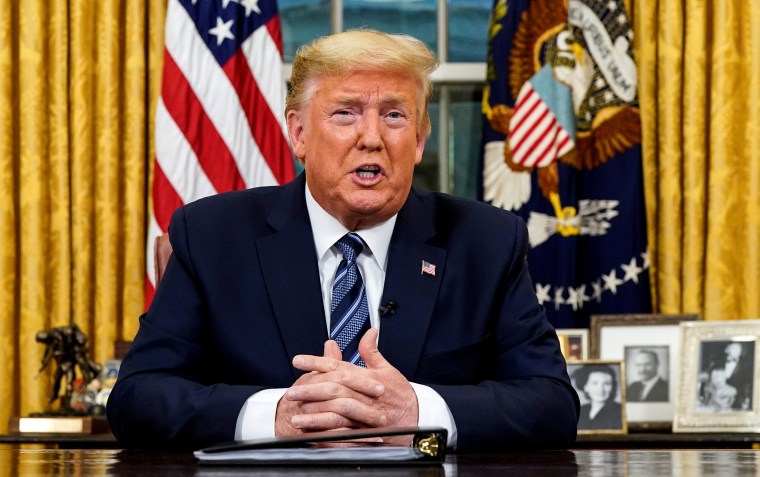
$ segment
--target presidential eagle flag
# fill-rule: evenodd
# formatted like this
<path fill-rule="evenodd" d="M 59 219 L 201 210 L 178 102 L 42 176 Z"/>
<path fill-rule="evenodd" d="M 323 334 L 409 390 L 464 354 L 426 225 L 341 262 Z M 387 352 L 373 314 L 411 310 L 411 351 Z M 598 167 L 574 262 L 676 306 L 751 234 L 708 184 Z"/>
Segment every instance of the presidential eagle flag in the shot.
<path fill-rule="evenodd" d="M 528 262 L 538 300 L 546 308 L 550 321 L 558 328 L 588 327 L 590 315 L 643 312 L 651 310 L 645 210 L 643 194 L 640 120 L 637 95 L 637 76 L 633 53 L 633 33 L 623 0 L 495 0 L 490 18 L 487 81 L 483 99 L 484 128 L 482 182 L 482 200 L 515 212 L 527 221 L 530 239 Z"/>
<path fill-rule="evenodd" d="M 294 163 L 288 143 L 284 115 L 286 86 L 282 72 L 283 43 L 276 0 L 168 0 L 165 34 L 164 66 L 161 93 L 157 106 L 155 133 L 156 142 L 148 230 L 146 280 L 146 307 L 152 299 L 155 289 L 153 245 L 156 237 L 167 232 L 171 215 L 177 207 L 203 197 L 226 191 L 289 182 L 295 175 Z"/>

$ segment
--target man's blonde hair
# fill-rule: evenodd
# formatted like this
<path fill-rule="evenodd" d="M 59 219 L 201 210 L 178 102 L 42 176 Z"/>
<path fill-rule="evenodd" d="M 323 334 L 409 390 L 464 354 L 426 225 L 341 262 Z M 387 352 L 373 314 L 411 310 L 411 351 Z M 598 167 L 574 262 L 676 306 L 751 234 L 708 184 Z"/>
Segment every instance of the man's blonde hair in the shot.
<path fill-rule="evenodd" d="M 286 116 L 289 110 L 300 110 L 306 106 L 314 92 L 313 85 L 317 78 L 326 76 L 331 77 L 341 76 L 354 71 L 381 71 L 394 70 L 408 74 L 416 80 L 420 89 L 420 103 L 424 105 L 417 130 L 425 136 L 430 133 L 431 127 L 428 108 L 432 87 L 429 75 L 438 67 L 438 61 L 434 53 L 421 41 L 408 35 L 391 34 L 369 29 L 357 29 L 323 37 L 302 46 L 298 49 L 292 67 L 290 82 L 291 86 L 286 99 Z"/>

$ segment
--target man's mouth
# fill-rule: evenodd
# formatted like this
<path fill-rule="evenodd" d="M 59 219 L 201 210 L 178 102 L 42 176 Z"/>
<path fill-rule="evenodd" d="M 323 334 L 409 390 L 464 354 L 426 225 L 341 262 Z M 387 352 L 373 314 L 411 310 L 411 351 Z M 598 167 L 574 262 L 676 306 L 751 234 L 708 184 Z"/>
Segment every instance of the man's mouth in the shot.
<path fill-rule="evenodd" d="M 381 172 L 380 167 L 376 166 L 362 166 L 356 170 L 356 175 L 363 179 L 369 179 L 373 178 Z"/>

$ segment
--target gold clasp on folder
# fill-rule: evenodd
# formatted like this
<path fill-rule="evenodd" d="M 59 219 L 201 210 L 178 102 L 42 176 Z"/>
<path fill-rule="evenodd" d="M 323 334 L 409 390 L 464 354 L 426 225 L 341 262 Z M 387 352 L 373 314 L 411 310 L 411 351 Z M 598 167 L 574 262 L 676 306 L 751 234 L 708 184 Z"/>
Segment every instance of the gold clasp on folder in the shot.
<path fill-rule="evenodd" d="M 416 440 L 415 445 L 419 450 L 419 451 L 432 457 L 438 456 L 439 448 L 438 436 L 435 434 L 426 434 L 417 437 Z"/>

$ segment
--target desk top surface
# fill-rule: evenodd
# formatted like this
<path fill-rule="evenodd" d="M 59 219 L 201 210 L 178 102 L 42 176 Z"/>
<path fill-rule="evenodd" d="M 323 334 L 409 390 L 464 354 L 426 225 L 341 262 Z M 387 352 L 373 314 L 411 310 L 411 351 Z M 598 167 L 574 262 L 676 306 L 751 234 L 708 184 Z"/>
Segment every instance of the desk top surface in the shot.
<path fill-rule="evenodd" d="M 112 449 L 52 449 L 20 448 L 16 445 L 2 444 L 0 448 L 0 475 L 84 475 L 89 476 L 122 475 L 159 476 L 195 474 L 211 476 L 248 474 L 273 476 L 286 475 L 307 475 L 337 477 L 343 475 L 461 476 L 526 475 L 532 477 L 597 476 L 601 477 L 632 476 L 678 476 L 701 477 L 717 475 L 743 476 L 760 474 L 760 452 L 752 450 L 594 450 L 548 451 L 483 454 L 452 454 L 447 456 L 445 465 L 436 467 L 297 467 L 215 467 L 199 466 L 191 454 L 128 451 Z"/>

